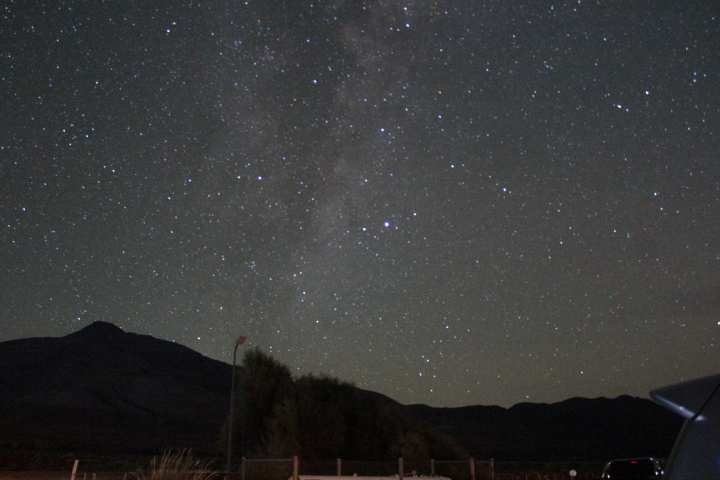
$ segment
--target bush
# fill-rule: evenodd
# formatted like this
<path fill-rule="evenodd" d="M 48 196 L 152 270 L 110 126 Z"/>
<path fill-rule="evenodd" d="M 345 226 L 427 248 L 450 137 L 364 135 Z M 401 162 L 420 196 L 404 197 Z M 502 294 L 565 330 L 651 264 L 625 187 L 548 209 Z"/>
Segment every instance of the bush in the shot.
<path fill-rule="evenodd" d="M 212 480 L 218 476 L 218 472 L 210 469 L 206 463 L 202 463 L 194 459 L 190 450 L 185 449 L 175 452 L 167 449 L 160 458 L 155 457 L 151 460 L 149 472 L 145 472 L 141 470 L 134 475 L 137 480 Z"/>

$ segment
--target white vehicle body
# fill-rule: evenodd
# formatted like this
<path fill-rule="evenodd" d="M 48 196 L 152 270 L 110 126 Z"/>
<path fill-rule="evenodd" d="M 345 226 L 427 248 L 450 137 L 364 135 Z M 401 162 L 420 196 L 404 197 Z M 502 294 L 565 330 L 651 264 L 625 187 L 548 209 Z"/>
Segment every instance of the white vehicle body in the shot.
<path fill-rule="evenodd" d="M 351 476 L 339 476 L 317 475 L 298 475 L 297 480 L 399 480 L 399 475 L 389 476 L 359 476 L 355 475 Z M 448 477 L 436 476 L 432 477 L 428 476 L 417 476 L 407 475 L 402 478 L 416 479 L 441 480 L 452 480 Z M 291 476 L 288 480 L 295 480 Z"/>

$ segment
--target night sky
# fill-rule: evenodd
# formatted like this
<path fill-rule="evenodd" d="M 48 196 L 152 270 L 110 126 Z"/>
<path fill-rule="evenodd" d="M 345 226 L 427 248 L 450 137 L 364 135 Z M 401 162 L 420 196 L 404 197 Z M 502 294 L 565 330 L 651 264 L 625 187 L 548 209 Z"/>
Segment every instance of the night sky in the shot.
<path fill-rule="evenodd" d="M 675 2 L 480 0 L 85 2 L 4 1 L 0 20 L 0 339 L 66 335 L 101 319 L 127 330 L 181 343 L 211 357 L 230 362 L 236 336 L 249 336 L 241 350 L 257 345 L 298 373 L 327 373 L 406 403 L 452 406 L 553 402 L 576 396 L 646 395 L 651 388 L 720 371 L 720 5 L 715 1 Z"/>

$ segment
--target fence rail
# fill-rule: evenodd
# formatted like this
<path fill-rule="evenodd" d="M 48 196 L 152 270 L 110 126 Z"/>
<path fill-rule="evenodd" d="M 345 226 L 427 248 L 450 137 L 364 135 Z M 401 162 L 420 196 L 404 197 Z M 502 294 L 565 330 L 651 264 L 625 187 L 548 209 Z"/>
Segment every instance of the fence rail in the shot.
<path fill-rule="evenodd" d="M 430 460 L 429 464 L 423 465 L 411 464 L 400 457 L 396 462 L 380 461 L 376 462 L 294 457 L 285 459 L 249 459 L 242 457 L 239 475 L 230 473 L 229 480 L 286 480 L 290 478 L 296 479 L 302 475 L 354 476 L 394 476 L 402 480 L 406 477 L 447 477 L 453 480 L 591 480 L 599 476 L 605 462 L 497 462 L 492 459 L 481 460 L 473 459 L 453 461 Z M 572 470 L 575 474 L 574 478 L 569 474 Z"/>
<path fill-rule="evenodd" d="M 453 480 L 591 480 L 599 477 L 605 462 L 499 462 L 492 459 L 453 461 L 432 460 L 427 464 L 420 465 L 411 463 L 401 458 L 396 461 L 359 461 L 297 457 L 276 459 L 242 458 L 238 471 L 222 472 L 221 461 L 214 462 L 220 475 L 218 479 L 233 480 L 286 480 L 304 475 L 353 476 L 375 476 L 396 477 L 401 480 L 410 480 L 414 477 L 447 477 Z M 135 480 L 138 471 L 93 471 L 98 465 L 86 466 L 81 460 L 75 474 L 75 480 Z M 0 480 L 72 480 L 72 472 L 64 471 L 26 471 L 20 472 L 0 471 Z M 576 472 L 575 478 L 570 476 L 571 469 Z"/>

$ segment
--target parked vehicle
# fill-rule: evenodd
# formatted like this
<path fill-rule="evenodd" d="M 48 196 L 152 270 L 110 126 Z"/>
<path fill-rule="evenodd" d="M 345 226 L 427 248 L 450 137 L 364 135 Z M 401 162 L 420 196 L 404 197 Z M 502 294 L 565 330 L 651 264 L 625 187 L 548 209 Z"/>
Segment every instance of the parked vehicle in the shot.
<path fill-rule="evenodd" d="M 651 398 L 656 402 L 672 410 L 686 419 L 673 448 L 665 469 L 664 480 L 720 480 L 720 375 L 714 375 L 658 389 L 650 392 Z"/>
<path fill-rule="evenodd" d="M 661 461 L 655 458 L 650 457 L 646 458 L 637 458 L 613 460 L 607 463 L 603 470 L 601 479 L 614 480 L 648 480 L 659 479 L 663 473 Z"/>

